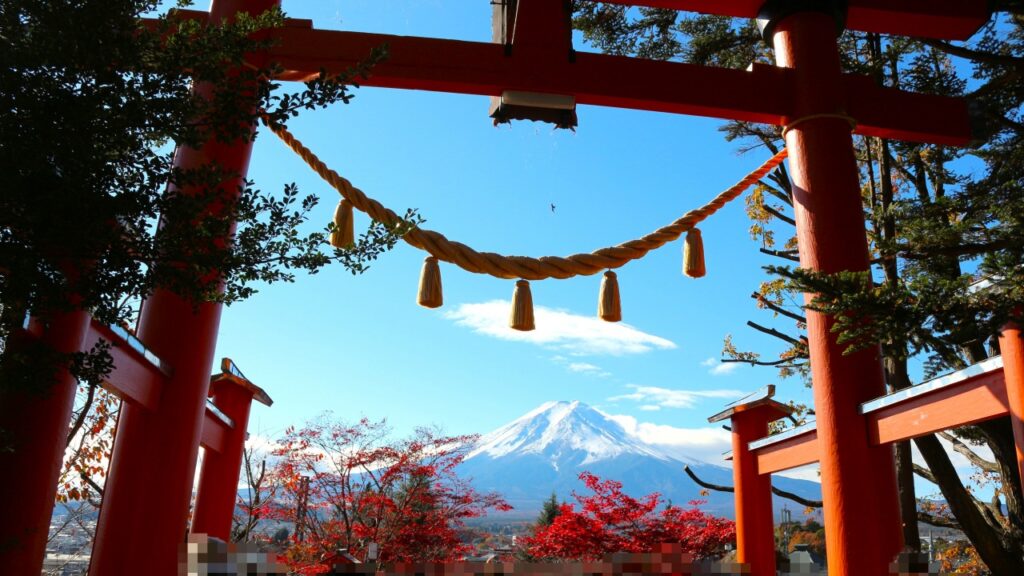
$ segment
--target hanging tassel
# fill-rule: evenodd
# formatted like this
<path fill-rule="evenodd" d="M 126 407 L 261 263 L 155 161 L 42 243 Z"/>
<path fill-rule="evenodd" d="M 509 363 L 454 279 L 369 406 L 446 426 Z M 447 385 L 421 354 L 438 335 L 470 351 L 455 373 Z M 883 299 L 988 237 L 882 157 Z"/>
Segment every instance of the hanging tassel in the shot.
<path fill-rule="evenodd" d="M 525 280 L 518 280 L 514 290 L 512 308 L 510 316 L 510 327 L 516 330 L 525 331 L 531 331 L 535 329 L 533 306 L 532 297 L 529 282 Z"/>
<path fill-rule="evenodd" d="M 420 277 L 417 301 L 420 306 L 428 308 L 440 308 L 443 304 L 443 297 L 441 277 L 437 258 L 433 256 L 427 256 L 424 261 Z"/>
<path fill-rule="evenodd" d="M 346 199 L 342 199 L 339 203 L 334 214 L 334 229 L 331 234 L 330 243 L 333 247 L 343 249 L 353 247 L 354 241 L 353 205 Z"/>
<path fill-rule="evenodd" d="M 603 320 L 609 322 L 618 322 L 622 320 L 621 311 L 620 296 L 616 273 L 611 271 L 606 271 L 601 282 L 598 306 L 598 316 Z"/>
<path fill-rule="evenodd" d="M 704 276 L 706 272 L 703 243 L 700 231 L 695 228 L 691 228 L 687 233 L 684 244 L 684 260 L 683 271 L 686 276 L 693 278 L 699 278 Z"/>

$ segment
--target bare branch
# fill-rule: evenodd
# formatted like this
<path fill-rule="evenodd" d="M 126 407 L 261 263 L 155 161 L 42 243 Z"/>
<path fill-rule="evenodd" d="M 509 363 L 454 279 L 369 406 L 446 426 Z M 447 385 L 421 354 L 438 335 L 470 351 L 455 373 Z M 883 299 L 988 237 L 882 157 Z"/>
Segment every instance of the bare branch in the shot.
<path fill-rule="evenodd" d="M 948 517 L 938 515 L 934 515 L 918 510 L 917 513 L 917 517 L 918 521 L 932 526 L 950 528 L 960 530 L 961 526 L 955 519 Z"/>
<path fill-rule="evenodd" d="M 736 358 L 726 358 L 719 360 L 723 363 L 741 363 L 748 364 L 752 366 L 764 366 L 787 367 L 794 368 L 805 365 L 805 362 L 793 363 L 793 358 L 787 359 L 782 359 L 774 361 L 769 361 L 751 360 Z"/>
<path fill-rule="evenodd" d="M 996 473 L 1000 472 L 998 465 L 994 462 L 986 460 L 977 454 L 968 446 L 962 441 L 946 431 L 941 431 L 936 433 L 942 438 L 952 444 L 953 450 L 966 457 L 971 463 L 985 471 Z"/>
<path fill-rule="evenodd" d="M 796 225 L 795 220 L 779 212 L 770 206 L 766 204 L 763 207 L 765 211 L 774 216 L 780 220 L 794 226 Z"/>
<path fill-rule="evenodd" d="M 823 504 L 819 501 L 807 499 L 787 491 L 772 486 L 772 492 L 777 496 L 788 499 L 804 506 L 816 508 L 821 508 Z M 683 470 L 695 483 L 704 488 L 715 491 L 731 493 L 735 492 L 734 487 L 712 484 L 704 481 L 698 477 L 688 465 L 684 465 Z"/>
<path fill-rule="evenodd" d="M 938 484 L 937 480 L 933 474 L 926 468 L 917 464 L 913 464 L 913 472 L 919 476 L 930 482 L 934 484 Z"/>
<path fill-rule="evenodd" d="M 777 313 L 795 320 L 802 323 L 806 324 L 807 319 L 803 316 L 790 311 L 772 302 L 759 293 L 755 292 L 750 295 L 754 299 L 761 305 L 768 308 Z"/>
<path fill-rule="evenodd" d="M 781 251 L 768 249 L 764 248 L 760 248 L 759 251 L 764 254 L 781 258 L 786 260 L 795 262 L 799 263 L 799 258 L 794 255 L 795 251 Z"/>
<path fill-rule="evenodd" d="M 918 38 L 917 40 L 926 45 L 951 55 L 971 60 L 977 62 L 983 62 L 1001 65 L 1006 65 L 1024 68 L 1024 58 L 1015 57 L 1001 54 L 973 49 L 965 46 L 957 46 L 948 42 L 927 38 Z"/>
<path fill-rule="evenodd" d="M 88 415 L 95 397 L 95 394 L 98 384 L 94 382 L 90 382 L 87 386 L 88 390 L 86 400 L 69 431 L 66 438 L 66 447 L 70 445 L 73 439 L 82 427 Z"/>
<path fill-rule="evenodd" d="M 794 338 L 776 330 L 758 324 L 748 320 L 747 325 L 761 332 L 775 337 L 789 343 L 797 346 L 801 346 L 805 345 L 805 340 Z"/>
<path fill-rule="evenodd" d="M 92 477 L 84 472 L 80 472 L 80 476 L 82 480 L 88 484 L 96 493 L 96 494 L 102 498 L 104 491 L 103 487 L 99 486 Z"/>

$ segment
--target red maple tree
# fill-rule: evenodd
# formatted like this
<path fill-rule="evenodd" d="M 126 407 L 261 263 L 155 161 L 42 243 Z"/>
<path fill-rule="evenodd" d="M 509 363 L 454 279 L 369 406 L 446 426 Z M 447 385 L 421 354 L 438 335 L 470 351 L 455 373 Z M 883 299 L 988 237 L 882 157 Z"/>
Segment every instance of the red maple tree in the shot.
<path fill-rule="evenodd" d="M 507 510 L 512 508 L 497 494 L 480 494 L 454 473 L 474 436 L 442 436 L 432 429 L 420 428 L 408 438 L 392 442 L 385 422 L 372 422 L 364 418 L 354 426 L 322 419 L 299 429 L 288 429 L 273 454 L 278 460 L 271 474 L 277 496 L 260 511 L 262 517 L 294 525 L 283 559 L 291 571 L 303 574 L 323 573 L 341 548 L 364 562 L 371 544 L 376 544 L 378 562 L 434 562 L 458 559 L 470 549 L 459 536 L 466 519 L 480 516 L 490 509 Z"/>
<path fill-rule="evenodd" d="M 573 504 L 564 504 L 551 524 L 537 529 L 534 534 L 523 539 L 523 550 L 533 558 L 592 561 L 614 552 L 652 552 L 662 543 L 680 543 L 684 553 L 690 554 L 697 560 L 718 555 L 723 551 L 725 545 L 735 540 L 735 526 L 732 521 L 707 514 L 696 508 L 701 503 L 693 500 L 686 509 L 670 505 L 664 506 L 657 492 L 638 499 L 623 494 L 621 482 L 602 479 L 585 471 L 579 477 L 593 494 L 586 496 L 572 494 L 579 504 L 579 511 Z"/>

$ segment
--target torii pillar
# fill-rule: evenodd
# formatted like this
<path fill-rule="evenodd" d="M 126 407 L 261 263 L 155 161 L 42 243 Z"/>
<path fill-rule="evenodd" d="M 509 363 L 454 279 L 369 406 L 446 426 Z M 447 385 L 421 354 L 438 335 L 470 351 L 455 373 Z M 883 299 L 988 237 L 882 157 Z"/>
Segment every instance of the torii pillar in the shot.
<path fill-rule="evenodd" d="M 7 382 L 0 384 L 0 429 L 4 434 L 8 450 L 0 449 L 0 491 L 7 497 L 0 522 L 0 566 L 5 574 L 41 574 L 45 550 L 75 397 L 78 384 L 66 365 L 54 367 L 51 388 L 45 391 L 16 389 L 17 385 Z M 87 311 L 79 311 L 53 313 L 45 322 L 39 317 L 33 317 L 28 331 L 13 334 L 7 343 L 9 349 L 16 347 L 29 352 L 33 346 L 64 355 L 81 351 L 91 317 Z"/>
<path fill-rule="evenodd" d="M 210 395 L 215 406 L 232 421 L 232 426 L 225 440 L 223 451 L 206 450 L 203 460 L 190 531 L 194 534 L 205 534 L 230 542 L 233 514 L 237 502 L 238 485 L 251 406 L 254 399 L 267 406 L 272 405 L 272 401 L 265 391 L 244 377 L 230 359 L 224 358 L 222 362 L 222 373 L 211 378 Z"/>
<path fill-rule="evenodd" d="M 93 551 L 91 572 L 105 576 L 125 576 L 144 573 L 156 576 L 173 576 L 177 572 L 179 547 L 184 543 L 192 490 L 222 305 L 208 302 L 194 308 L 192 303 L 167 290 L 158 290 L 143 304 L 138 331 L 140 338 L 175 369 L 161 391 L 158 409 L 154 411 L 126 402 L 122 404 Z M 226 198 L 235 197 L 245 182 L 253 142 L 250 137 L 231 143 L 210 140 L 199 149 L 179 148 L 175 154 L 174 165 L 187 170 L 214 164 L 236 177 L 226 179 L 221 188 Z M 210 21 L 233 20 L 240 11 L 257 15 L 280 4 L 279 0 L 212 0 Z M 211 87 L 199 85 L 196 91 L 207 91 Z"/>
<path fill-rule="evenodd" d="M 774 1 L 764 4 L 759 20 L 766 38 L 773 43 L 777 65 L 794 70 L 793 116 L 786 119 L 785 141 L 788 148 L 801 267 L 818 272 L 869 271 L 869 260 L 859 183 L 836 38 L 845 18 L 844 1 Z M 879 349 L 875 347 L 847 355 L 832 330 L 836 319 L 808 309 L 807 324 L 821 467 L 825 529 L 830 574 L 834 576 L 858 576 L 884 574 L 903 547 L 892 446 L 870 446 L 866 420 L 858 411 L 859 404 L 886 393 Z"/>
<path fill-rule="evenodd" d="M 756 457 L 749 449 L 749 443 L 768 436 L 768 424 L 793 412 L 790 407 L 771 399 L 775 389 L 773 385 L 769 385 L 761 390 L 728 405 L 727 409 L 707 419 L 712 423 L 729 419 L 732 436 L 732 449 L 737 549 L 736 561 L 746 566 L 751 574 L 757 576 L 769 576 L 776 574 L 773 509 L 772 505 L 771 474 L 759 474 Z"/>
<path fill-rule="evenodd" d="M 1021 486 L 1024 490 L 1024 334 L 1017 322 L 1009 322 L 1003 327 L 999 337 L 1000 350 L 1003 361 L 1003 366 L 1008 404 L 1008 410 L 1015 442 L 1017 466 Z M 1021 315 L 1019 309 L 1015 315 Z"/>

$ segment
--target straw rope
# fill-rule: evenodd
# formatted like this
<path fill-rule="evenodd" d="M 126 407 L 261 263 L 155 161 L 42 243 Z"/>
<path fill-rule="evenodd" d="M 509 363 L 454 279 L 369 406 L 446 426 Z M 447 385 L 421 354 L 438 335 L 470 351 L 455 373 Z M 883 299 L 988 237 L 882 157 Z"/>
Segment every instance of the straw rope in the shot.
<path fill-rule="evenodd" d="M 673 241 L 731 201 L 781 163 L 787 157 L 787 151 L 783 149 L 758 168 L 700 208 L 688 212 L 674 222 L 640 238 L 611 247 L 602 248 L 588 254 L 575 254 L 565 257 L 548 256 L 538 258 L 519 256 L 509 256 L 488 252 L 479 252 L 464 244 L 450 240 L 438 232 L 419 228 L 411 229 L 403 238 L 408 244 L 425 251 L 439 259 L 456 265 L 470 272 L 490 275 L 498 278 L 536 280 L 551 278 L 565 279 L 580 275 L 589 276 L 605 270 L 617 268 Z M 395 213 L 367 195 L 331 169 L 284 127 L 268 123 L 268 127 L 334 189 L 356 208 L 385 225 L 394 225 L 401 222 L 401 218 Z"/>

